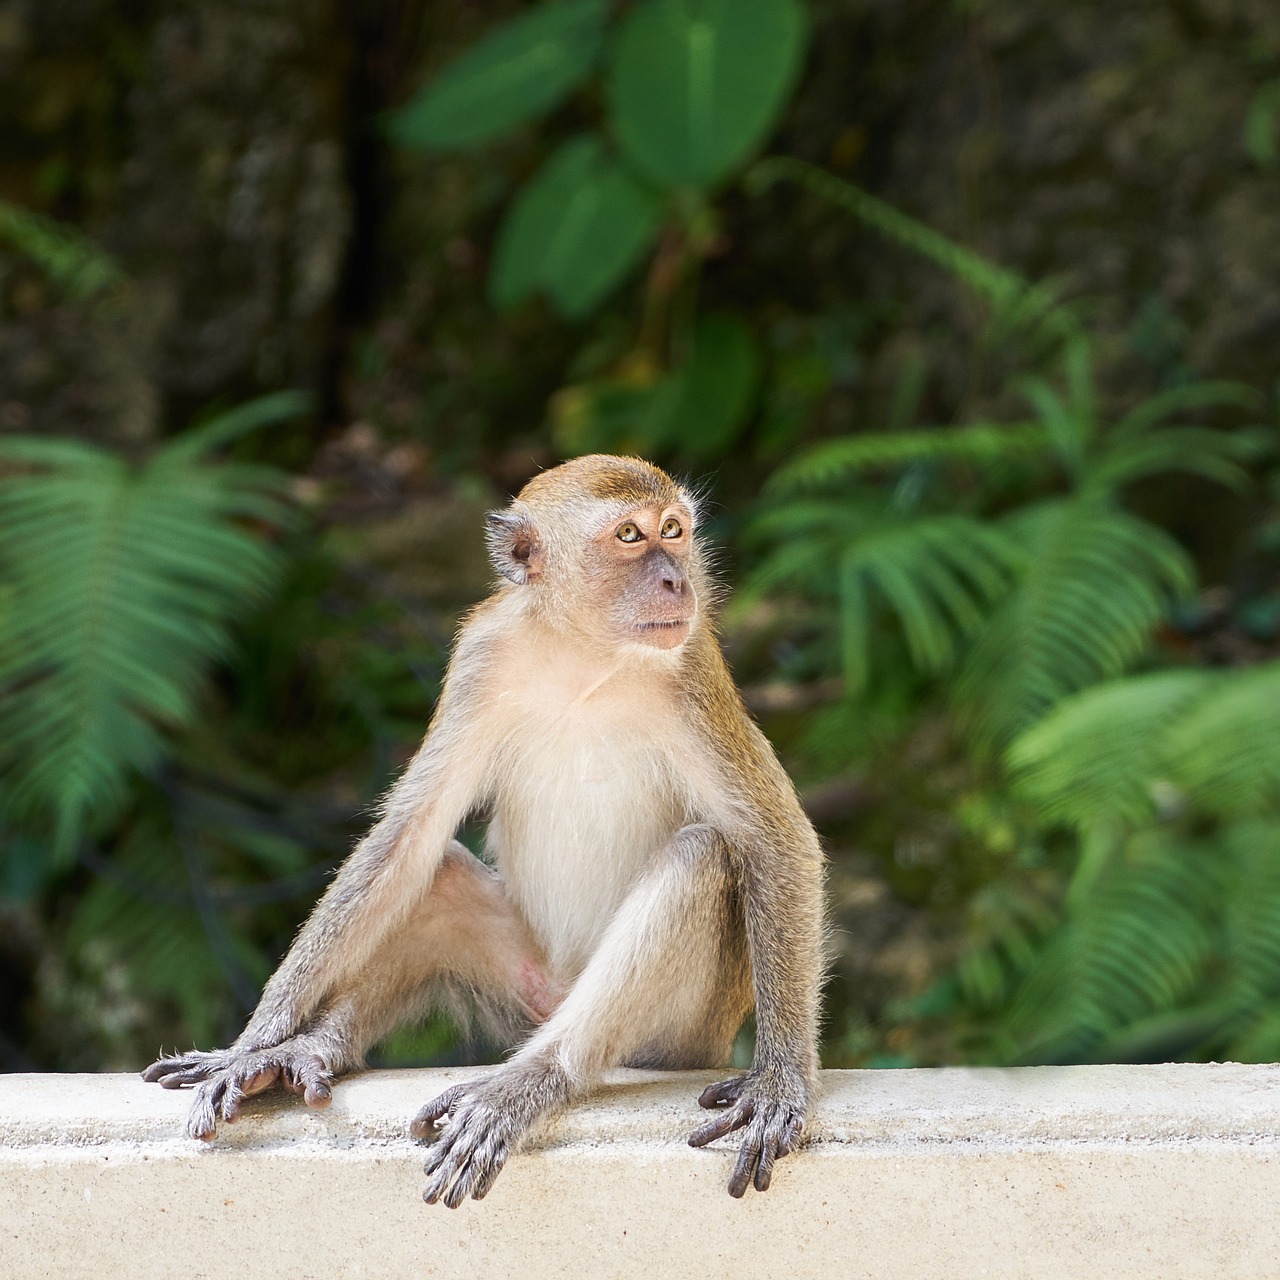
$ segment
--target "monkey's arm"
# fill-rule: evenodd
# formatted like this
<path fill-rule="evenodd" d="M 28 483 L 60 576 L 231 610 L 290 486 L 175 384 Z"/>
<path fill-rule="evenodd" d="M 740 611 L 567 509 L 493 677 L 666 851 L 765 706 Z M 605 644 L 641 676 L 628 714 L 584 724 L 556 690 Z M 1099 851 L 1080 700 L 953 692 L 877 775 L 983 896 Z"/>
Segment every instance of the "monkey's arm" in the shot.
<path fill-rule="evenodd" d="M 705 1107 L 726 1107 L 723 1113 L 693 1132 L 689 1144 L 700 1147 L 734 1130 L 746 1129 L 739 1158 L 729 1184 L 730 1193 L 739 1198 L 753 1180 L 758 1191 L 768 1189 L 775 1159 L 792 1151 L 800 1139 L 816 1077 L 823 927 L 823 859 L 819 841 L 771 747 L 743 711 L 739 728 L 723 745 L 733 752 L 733 772 L 750 785 L 736 812 L 722 818 L 740 879 L 755 995 L 757 1032 L 755 1059 L 750 1071 L 707 1088 L 698 1100 Z"/>
<path fill-rule="evenodd" d="M 143 1075 L 169 1088 L 203 1082 L 188 1128 L 194 1136 L 212 1136 L 217 1114 L 233 1120 L 241 1098 L 280 1080 L 315 1106 L 327 1105 L 331 1076 L 359 1064 L 367 1044 L 354 1042 L 356 1028 L 368 1025 L 355 1007 L 365 998 L 358 980 L 362 970 L 428 893 L 454 831 L 483 792 L 494 748 L 476 684 L 449 679 L 425 741 L 384 803 L 382 817 L 347 859 L 268 983 L 245 1029 L 228 1050 L 159 1059 Z M 464 632 L 457 650 L 469 650 Z M 474 653 L 465 670 L 476 670 Z"/>

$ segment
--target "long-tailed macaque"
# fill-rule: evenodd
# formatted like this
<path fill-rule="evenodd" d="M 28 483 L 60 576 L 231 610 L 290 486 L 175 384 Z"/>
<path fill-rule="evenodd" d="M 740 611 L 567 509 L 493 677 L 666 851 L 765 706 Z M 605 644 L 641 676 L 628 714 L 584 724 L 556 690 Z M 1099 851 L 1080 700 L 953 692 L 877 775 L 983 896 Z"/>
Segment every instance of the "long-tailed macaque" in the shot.
<path fill-rule="evenodd" d="M 169 1088 L 198 1083 L 188 1127 L 193 1137 L 212 1138 L 218 1120 L 234 1121 L 244 1098 L 278 1084 L 323 1108 L 334 1077 L 360 1067 L 367 1047 L 436 1003 L 465 1004 L 519 1046 L 491 1075 L 448 1090 L 419 1111 L 410 1132 L 430 1139 L 425 1200 L 452 1206 L 487 1193 L 511 1152 L 534 1124 L 587 1093 L 608 1067 L 703 1068 L 728 1065 L 735 1036 L 754 1003 L 757 1033 L 753 1067 L 703 1091 L 699 1103 L 720 1112 L 688 1138 L 697 1147 L 739 1128 L 745 1131 L 729 1193 L 768 1189 L 776 1159 L 797 1146 L 815 1085 L 823 912 L 820 843 L 773 751 L 745 711 L 707 614 L 713 588 L 696 533 L 697 501 L 660 469 L 636 459 L 589 455 L 550 469 L 529 482 L 509 508 L 489 516 L 487 541 L 501 582 L 460 629 L 438 707 L 424 742 L 383 804 L 380 819 L 346 861 L 271 979 L 241 1037 L 227 1050 L 162 1057 L 143 1074 Z M 487 810 L 489 868 L 453 838 L 458 826 L 473 810 Z"/>

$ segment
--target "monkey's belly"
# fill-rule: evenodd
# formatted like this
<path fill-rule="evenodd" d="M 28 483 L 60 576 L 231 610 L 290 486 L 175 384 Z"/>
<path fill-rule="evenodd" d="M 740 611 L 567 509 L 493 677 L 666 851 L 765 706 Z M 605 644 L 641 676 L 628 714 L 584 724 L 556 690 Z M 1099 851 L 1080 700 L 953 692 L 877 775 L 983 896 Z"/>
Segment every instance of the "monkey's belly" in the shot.
<path fill-rule="evenodd" d="M 573 975 L 581 969 L 638 876 L 682 825 L 682 806 L 660 799 L 671 790 L 658 762 L 643 751 L 617 749 L 612 742 L 595 741 L 574 747 L 563 741 L 539 743 L 540 751 L 524 753 L 502 793 L 496 796 L 487 844 L 513 898 L 541 942 L 558 974 Z"/>

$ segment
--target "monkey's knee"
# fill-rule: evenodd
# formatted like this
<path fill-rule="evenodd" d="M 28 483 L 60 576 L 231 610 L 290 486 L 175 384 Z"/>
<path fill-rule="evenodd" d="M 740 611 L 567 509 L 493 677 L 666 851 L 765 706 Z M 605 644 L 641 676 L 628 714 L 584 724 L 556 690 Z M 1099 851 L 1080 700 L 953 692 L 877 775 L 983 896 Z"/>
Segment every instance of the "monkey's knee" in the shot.
<path fill-rule="evenodd" d="M 431 887 L 426 910 L 418 926 L 441 954 L 441 969 L 455 974 L 483 991 L 515 1004 L 525 1020 L 536 1024 L 547 1020 L 563 998 L 565 988 L 554 979 L 541 948 L 508 895 L 501 877 L 457 841 L 452 841 L 442 860 Z"/>
<path fill-rule="evenodd" d="M 430 889 L 431 894 L 454 901 L 474 899 L 478 895 L 485 898 L 501 896 L 501 882 L 496 873 L 455 839 L 448 846 L 437 870 Z"/>
<path fill-rule="evenodd" d="M 665 851 L 667 860 L 673 864 L 701 874 L 720 875 L 728 873 L 730 846 L 723 834 L 710 824 L 696 823 L 680 828 L 671 839 Z"/>

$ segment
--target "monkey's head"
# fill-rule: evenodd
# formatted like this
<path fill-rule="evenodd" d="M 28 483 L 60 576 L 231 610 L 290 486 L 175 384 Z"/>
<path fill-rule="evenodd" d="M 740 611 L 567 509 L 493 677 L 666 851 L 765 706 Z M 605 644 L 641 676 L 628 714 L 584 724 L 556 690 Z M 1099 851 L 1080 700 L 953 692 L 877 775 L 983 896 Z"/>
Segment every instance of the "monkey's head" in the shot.
<path fill-rule="evenodd" d="M 693 497 L 660 469 L 640 459 L 589 454 L 540 473 L 526 485 L 508 509 L 489 514 L 487 536 L 491 558 L 502 578 L 530 596 L 530 603 L 547 622 L 608 644 L 634 644 L 667 651 L 683 645 L 696 623 L 705 567 L 694 537 L 695 503 Z"/>

